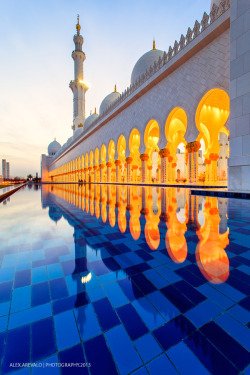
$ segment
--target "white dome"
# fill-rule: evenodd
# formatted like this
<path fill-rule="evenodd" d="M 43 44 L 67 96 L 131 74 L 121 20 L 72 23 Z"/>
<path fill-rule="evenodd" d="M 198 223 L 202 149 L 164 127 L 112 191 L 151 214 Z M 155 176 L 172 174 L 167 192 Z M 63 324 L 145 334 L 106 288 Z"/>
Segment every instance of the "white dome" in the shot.
<path fill-rule="evenodd" d="M 98 114 L 95 113 L 87 117 L 84 123 L 84 131 L 88 130 L 91 126 L 96 118 L 98 118 Z"/>
<path fill-rule="evenodd" d="M 220 4 L 222 0 L 211 0 L 210 11 L 210 13 L 214 4 L 215 4 L 219 7 Z"/>
<path fill-rule="evenodd" d="M 69 137 L 66 143 L 68 146 L 71 141 L 72 141 L 73 137 L 72 135 L 70 138 Z"/>
<path fill-rule="evenodd" d="M 131 77 L 131 84 L 133 84 L 137 81 L 139 77 L 146 73 L 146 69 L 148 72 L 151 65 L 153 66 L 155 61 L 158 62 L 159 57 L 163 57 L 164 51 L 156 49 L 153 49 L 142 55 L 135 65 L 132 72 Z"/>
<path fill-rule="evenodd" d="M 79 128 L 75 131 L 73 135 L 73 139 L 75 139 L 82 133 L 83 129 L 81 126 L 80 128 Z"/>
<path fill-rule="evenodd" d="M 61 147 L 61 145 L 55 140 L 49 144 L 48 148 L 48 152 L 49 156 L 53 156 L 54 155 L 58 152 Z"/>
<path fill-rule="evenodd" d="M 111 93 L 104 98 L 100 106 L 99 113 L 101 114 L 112 104 L 120 97 L 120 93 L 116 91 L 115 91 Z"/>

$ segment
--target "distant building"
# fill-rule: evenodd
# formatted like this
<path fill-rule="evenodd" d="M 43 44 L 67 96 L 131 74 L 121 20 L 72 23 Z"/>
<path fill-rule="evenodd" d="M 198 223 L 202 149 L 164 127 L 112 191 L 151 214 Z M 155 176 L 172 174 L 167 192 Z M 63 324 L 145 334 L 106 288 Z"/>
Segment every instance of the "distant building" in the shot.
<path fill-rule="evenodd" d="M 6 177 L 6 159 L 2 159 L 2 174 L 4 180 Z"/>
<path fill-rule="evenodd" d="M 8 161 L 6 164 L 6 178 L 9 179 L 10 177 L 10 164 Z"/>

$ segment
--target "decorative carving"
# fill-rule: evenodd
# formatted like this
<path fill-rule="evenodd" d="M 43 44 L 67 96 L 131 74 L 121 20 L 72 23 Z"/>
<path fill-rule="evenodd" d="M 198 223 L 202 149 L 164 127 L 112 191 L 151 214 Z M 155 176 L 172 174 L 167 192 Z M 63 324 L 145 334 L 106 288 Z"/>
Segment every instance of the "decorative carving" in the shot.
<path fill-rule="evenodd" d="M 182 34 L 180 38 L 180 40 L 179 45 L 181 51 L 185 46 L 185 40 L 186 40 L 183 34 Z"/>
<path fill-rule="evenodd" d="M 179 47 L 179 45 L 177 41 L 175 40 L 174 46 L 173 49 L 174 55 L 177 55 Z"/>
<path fill-rule="evenodd" d="M 186 45 L 190 43 L 192 40 L 193 31 L 192 31 L 190 27 L 189 27 L 187 31 L 186 38 Z"/>
<path fill-rule="evenodd" d="M 214 3 L 211 10 L 210 15 L 210 24 L 214 22 L 216 20 L 218 11 L 218 6 Z"/>
<path fill-rule="evenodd" d="M 209 15 L 205 12 L 204 11 L 203 17 L 201 23 L 201 28 L 202 26 L 201 31 L 201 32 L 205 30 L 208 26 L 209 24 Z"/>
<path fill-rule="evenodd" d="M 172 58 L 173 52 L 173 50 L 171 46 L 170 45 L 168 52 L 168 61 Z"/>
<path fill-rule="evenodd" d="M 167 62 L 167 55 L 166 51 L 164 51 L 163 58 L 163 64 L 166 64 Z"/>
<path fill-rule="evenodd" d="M 193 34 L 193 38 L 196 38 L 200 33 L 200 23 L 196 20 L 194 25 Z"/>

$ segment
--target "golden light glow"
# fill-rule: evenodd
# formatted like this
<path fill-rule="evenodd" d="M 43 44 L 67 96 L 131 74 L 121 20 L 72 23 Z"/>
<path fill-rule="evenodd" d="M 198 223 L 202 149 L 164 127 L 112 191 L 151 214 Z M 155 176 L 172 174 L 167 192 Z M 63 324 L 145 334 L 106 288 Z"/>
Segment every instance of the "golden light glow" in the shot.
<path fill-rule="evenodd" d="M 92 274 L 90 271 L 87 275 L 82 277 L 81 280 L 82 284 L 85 284 L 89 282 L 92 278 Z"/>

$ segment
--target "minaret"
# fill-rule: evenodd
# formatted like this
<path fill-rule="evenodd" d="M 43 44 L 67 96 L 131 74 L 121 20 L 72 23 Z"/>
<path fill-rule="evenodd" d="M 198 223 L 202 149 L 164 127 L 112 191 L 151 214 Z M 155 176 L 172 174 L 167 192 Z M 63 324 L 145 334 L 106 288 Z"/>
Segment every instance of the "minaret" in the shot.
<path fill-rule="evenodd" d="M 75 45 L 75 49 L 72 53 L 72 57 L 74 61 L 74 80 L 71 81 L 69 85 L 73 93 L 73 124 L 72 128 L 74 132 L 79 128 L 83 127 L 84 122 L 85 118 L 85 93 L 88 88 L 84 82 L 83 67 L 83 63 L 85 59 L 85 54 L 82 50 L 83 38 L 80 34 L 81 27 L 79 23 L 79 14 L 77 18 L 76 30 L 76 34 L 73 39 Z"/>

